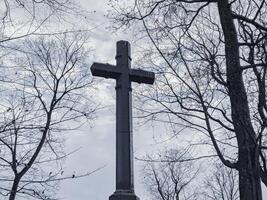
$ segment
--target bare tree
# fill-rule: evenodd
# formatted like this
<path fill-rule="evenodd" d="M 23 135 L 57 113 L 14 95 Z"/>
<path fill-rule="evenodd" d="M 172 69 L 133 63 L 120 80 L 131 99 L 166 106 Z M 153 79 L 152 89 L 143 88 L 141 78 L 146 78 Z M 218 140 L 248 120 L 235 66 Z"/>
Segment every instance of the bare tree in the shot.
<path fill-rule="evenodd" d="M 196 190 L 193 190 L 194 186 L 194 182 L 198 173 L 198 169 L 193 165 L 192 161 L 184 161 L 190 159 L 189 154 L 187 151 L 168 150 L 168 151 L 159 154 L 157 158 L 149 156 L 146 160 L 144 166 L 142 175 L 144 175 L 143 182 L 148 191 L 150 195 L 153 199 L 170 200 L 185 200 L 196 199 L 197 194 Z"/>
<path fill-rule="evenodd" d="M 0 4 L 0 44 L 4 44 L 7 42 L 26 37 L 32 35 L 45 35 L 54 34 L 59 32 L 63 32 L 58 25 L 65 21 L 65 26 L 74 27 L 74 25 L 69 26 L 71 21 L 70 19 L 74 16 L 84 16 L 79 18 L 82 20 L 87 13 L 81 8 L 75 0 L 44 0 L 40 1 L 32 0 L 3 0 Z M 68 23 L 64 20 L 68 19 Z"/>
<path fill-rule="evenodd" d="M 145 162 L 142 173 L 143 177 L 143 182 L 148 192 L 153 199 L 172 200 L 192 199 L 230 200 L 239 200 L 238 189 L 238 174 L 236 170 L 226 167 L 212 158 L 209 159 L 210 165 L 209 167 L 205 162 L 196 161 L 196 160 L 187 149 L 181 150 L 175 150 L 168 150 L 163 153 L 159 153 L 153 156 L 148 156 L 144 159 L 140 159 Z"/>
<path fill-rule="evenodd" d="M 148 64 L 158 73 L 156 86 L 153 91 L 143 92 L 147 98 L 154 101 L 156 106 L 142 109 L 146 116 L 169 123 L 173 126 L 182 126 L 198 134 L 199 138 L 209 137 L 213 147 L 221 161 L 227 167 L 238 170 L 239 174 L 239 182 L 240 200 L 262 200 L 261 181 L 267 186 L 266 149 L 266 73 L 267 66 L 266 41 L 267 5 L 266 1 L 254 0 L 163 0 L 134 0 L 132 4 L 115 1 L 111 4 L 115 10 L 111 16 L 119 26 L 134 26 L 142 40 L 150 39 L 151 43 L 143 51 L 145 55 L 142 61 Z"/>
<path fill-rule="evenodd" d="M 203 194 L 204 198 L 204 199 L 219 200 L 237 200 L 239 199 L 238 190 L 238 174 L 236 170 L 229 168 L 225 167 L 223 164 L 219 163 L 215 163 L 214 166 L 213 170 L 210 176 L 205 178 L 205 182 L 204 184 L 203 191 L 208 191 Z"/>
<path fill-rule="evenodd" d="M 23 53 L 20 51 L 10 59 L 10 63 L 8 68 L 1 68 L 1 100 L 0 111 L 1 109 L 0 126 L 0 194 L 9 197 L 9 200 L 14 200 L 18 195 L 28 199 L 32 198 L 43 199 L 54 199 L 53 195 L 49 197 L 49 190 L 56 190 L 56 180 L 64 179 L 60 160 L 67 156 L 64 152 L 64 140 L 63 133 L 75 130 L 84 123 L 93 119 L 94 112 L 97 107 L 93 102 L 91 97 L 92 81 L 90 77 L 87 59 L 89 55 L 89 51 L 85 49 L 87 38 L 81 35 L 77 35 L 70 37 L 65 35 L 65 37 L 39 38 L 36 40 L 28 40 L 23 43 Z M 68 178 L 75 178 L 75 174 L 70 177 Z"/>

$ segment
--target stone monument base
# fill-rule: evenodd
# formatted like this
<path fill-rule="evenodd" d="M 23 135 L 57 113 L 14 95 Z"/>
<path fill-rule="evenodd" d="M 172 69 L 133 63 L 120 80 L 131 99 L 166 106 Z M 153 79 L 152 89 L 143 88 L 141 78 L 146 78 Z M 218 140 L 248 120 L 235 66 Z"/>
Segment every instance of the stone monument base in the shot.
<path fill-rule="evenodd" d="M 140 200 L 139 197 L 136 196 L 134 192 L 122 191 L 115 191 L 109 198 L 109 200 Z"/>

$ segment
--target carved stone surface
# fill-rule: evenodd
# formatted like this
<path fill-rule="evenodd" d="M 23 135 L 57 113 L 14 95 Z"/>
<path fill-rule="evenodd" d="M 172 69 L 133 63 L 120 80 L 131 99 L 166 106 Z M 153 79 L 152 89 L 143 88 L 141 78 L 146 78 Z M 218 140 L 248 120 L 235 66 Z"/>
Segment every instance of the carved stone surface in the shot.
<path fill-rule="evenodd" d="M 117 191 L 109 197 L 109 200 L 141 200 L 134 194 L 136 193 L 132 192 L 128 193 L 123 191 L 119 192 L 121 191 Z"/>
<path fill-rule="evenodd" d="M 136 82 L 140 83 L 153 84 L 155 77 L 154 73 L 146 71 L 139 69 L 131 69 L 131 57 L 130 46 L 129 42 L 125 41 L 118 41 L 117 43 L 116 66 L 110 65 L 111 64 L 94 63 L 91 67 L 92 76 L 96 76 L 116 79 L 116 190 L 114 194 L 110 196 L 109 200 L 139 200 L 139 198 L 135 195 L 134 190 L 133 155 L 133 146 L 132 123 L 132 105 L 131 82 Z"/>

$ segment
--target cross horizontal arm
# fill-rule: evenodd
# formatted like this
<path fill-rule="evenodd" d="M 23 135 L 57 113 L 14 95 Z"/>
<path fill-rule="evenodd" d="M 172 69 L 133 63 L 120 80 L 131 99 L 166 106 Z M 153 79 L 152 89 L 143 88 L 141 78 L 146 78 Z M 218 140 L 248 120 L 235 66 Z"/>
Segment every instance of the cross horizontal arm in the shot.
<path fill-rule="evenodd" d="M 101 77 L 110 78 L 116 79 L 121 73 L 119 69 L 116 66 L 108 64 L 98 63 L 93 63 L 91 67 L 91 71 L 93 76 L 97 76 Z"/>
<path fill-rule="evenodd" d="M 140 83 L 153 84 L 155 79 L 155 74 L 152 72 L 147 71 L 139 69 L 131 69 L 130 74 L 130 80 L 134 82 Z"/>

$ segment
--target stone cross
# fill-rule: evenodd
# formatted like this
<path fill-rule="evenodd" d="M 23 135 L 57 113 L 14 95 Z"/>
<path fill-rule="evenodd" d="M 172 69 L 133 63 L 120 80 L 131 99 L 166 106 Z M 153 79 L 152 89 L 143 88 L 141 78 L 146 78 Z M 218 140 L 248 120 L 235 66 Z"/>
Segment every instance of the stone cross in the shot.
<path fill-rule="evenodd" d="M 132 105 L 131 82 L 144 83 L 149 84 L 153 84 L 155 77 L 154 73 L 146 71 L 139 69 L 131 69 L 130 44 L 126 41 L 118 41 L 117 45 L 116 66 L 110 65 L 111 64 L 94 63 L 91 67 L 92 76 L 96 76 L 116 79 L 116 191 L 108 198 L 111 200 L 136 200 L 140 199 L 135 195 L 134 189 L 133 166 L 133 146 L 132 123 Z"/>

